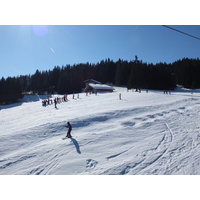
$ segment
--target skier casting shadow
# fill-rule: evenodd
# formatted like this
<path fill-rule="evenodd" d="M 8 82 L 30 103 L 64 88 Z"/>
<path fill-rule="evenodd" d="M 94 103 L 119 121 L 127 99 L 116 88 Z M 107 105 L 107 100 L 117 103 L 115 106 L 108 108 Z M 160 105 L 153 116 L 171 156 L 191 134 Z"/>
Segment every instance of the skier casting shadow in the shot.
<path fill-rule="evenodd" d="M 74 145 L 75 145 L 77 152 L 77 153 L 81 154 L 80 148 L 78 143 L 74 138 L 73 139 L 71 135 L 72 127 L 70 123 L 71 122 L 67 122 L 67 126 L 64 127 L 68 128 L 68 131 L 66 137 L 70 138 Z"/>
<path fill-rule="evenodd" d="M 72 138 L 70 137 L 72 137 L 71 134 L 72 127 L 70 123 L 68 122 L 67 121 L 67 126 L 64 127 L 68 128 L 68 131 L 66 137 Z"/>

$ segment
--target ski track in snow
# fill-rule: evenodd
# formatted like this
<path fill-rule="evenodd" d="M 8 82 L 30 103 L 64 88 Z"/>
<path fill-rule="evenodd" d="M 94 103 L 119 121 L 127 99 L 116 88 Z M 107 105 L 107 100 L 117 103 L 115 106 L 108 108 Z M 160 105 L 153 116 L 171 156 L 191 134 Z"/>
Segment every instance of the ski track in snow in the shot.
<path fill-rule="evenodd" d="M 192 97 L 187 91 L 175 92 L 170 95 L 165 95 L 160 92 L 154 91 L 138 93 L 127 92 L 122 88 L 116 88 L 117 91 L 122 93 L 122 99 L 120 102 L 117 98 L 118 93 L 93 95 L 89 96 L 82 95 L 81 99 L 71 100 L 69 94 L 69 101 L 59 104 L 57 111 L 53 106 L 41 107 L 41 101 L 34 101 L 20 104 L 0 111 L 1 118 L 0 127 L 1 131 L 0 136 L 0 174 L 24 174 L 31 175 L 54 174 L 98 174 L 109 175 L 172 174 L 200 174 L 200 137 L 199 114 L 200 106 L 199 93 L 195 93 Z M 73 127 L 72 133 L 73 138 L 62 140 L 68 130 L 64 127 L 69 120 Z"/>

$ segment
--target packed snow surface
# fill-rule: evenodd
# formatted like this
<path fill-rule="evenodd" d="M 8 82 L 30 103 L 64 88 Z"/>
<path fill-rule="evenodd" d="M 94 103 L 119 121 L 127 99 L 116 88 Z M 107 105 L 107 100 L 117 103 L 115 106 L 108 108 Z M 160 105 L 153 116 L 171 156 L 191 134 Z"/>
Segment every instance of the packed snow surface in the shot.
<path fill-rule="evenodd" d="M 200 174 L 200 95 L 199 91 L 192 91 L 180 89 L 171 92 L 171 94 L 165 94 L 161 91 L 138 92 L 128 91 L 124 88 L 115 88 L 115 92 L 111 93 L 103 93 L 93 94 L 86 96 L 83 92 L 73 99 L 72 95 L 68 95 L 68 101 L 57 104 L 57 110 L 53 104 L 42 107 L 42 96 L 25 96 L 22 102 L 7 106 L 2 106 L 0 113 L 1 118 L 0 123 L 0 174 L 15 175 L 37 175 L 41 174 L 62 175 L 85 175 L 89 174 L 96 175 L 136 175 L 193 174 Z M 62 140 L 66 135 L 67 131 L 66 127 L 68 120 L 73 127 L 72 132 L 73 138 Z M 119 100 L 119 93 L 121 93 L 121 100 Z M 51 97 L 54 98 L 60 95 L 56 95 Z"/>

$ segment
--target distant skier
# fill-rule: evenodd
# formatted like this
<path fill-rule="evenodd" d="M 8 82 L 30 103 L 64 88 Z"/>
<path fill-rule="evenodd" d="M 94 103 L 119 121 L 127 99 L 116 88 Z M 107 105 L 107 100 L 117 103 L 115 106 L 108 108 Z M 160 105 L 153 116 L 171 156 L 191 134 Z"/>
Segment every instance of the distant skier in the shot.
<path fill-rule="evenodd" d="M 68 131 L 66 137 L 71 138 L 72 137 L 71 134 L 72 127 L 70 123 L 68 122 L 67 121 L 67 126 L 64 127 L 68 128 Z"/>
<path fill-rule="evenodd" d="M 54 102 L 56 110 L 57 108 L 57 101 L 55 97 Z"/>

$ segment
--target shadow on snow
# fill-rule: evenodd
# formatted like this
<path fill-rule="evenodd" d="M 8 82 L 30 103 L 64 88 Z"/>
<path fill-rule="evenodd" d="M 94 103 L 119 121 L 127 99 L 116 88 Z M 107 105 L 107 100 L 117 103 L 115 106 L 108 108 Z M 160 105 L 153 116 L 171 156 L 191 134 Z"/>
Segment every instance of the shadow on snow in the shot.
<path fill-rule="evenodd" d="M 70 138 L 76 148 L 77 153 L 81 154 L 80 147 L 76 139 L 72 138 Z"/>

